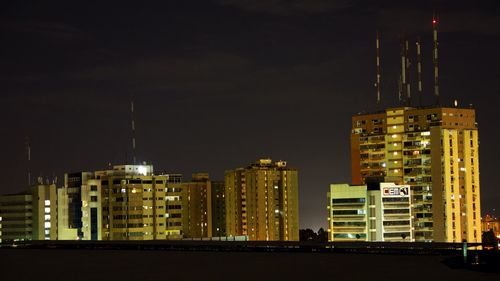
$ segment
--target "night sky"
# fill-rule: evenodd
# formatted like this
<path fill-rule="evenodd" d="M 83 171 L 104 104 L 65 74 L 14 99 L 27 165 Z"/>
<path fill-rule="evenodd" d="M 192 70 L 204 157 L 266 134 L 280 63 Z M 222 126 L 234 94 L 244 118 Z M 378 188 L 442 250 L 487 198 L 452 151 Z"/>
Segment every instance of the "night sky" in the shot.
<path fill-rule="evenodd" d="M 483 214 L 499 207 L 500 197 L 498 186 L 500 126 L 493 124 L 499 121 L 500 71 L 500 1 L 482 1 L 394 1 L 272 0 L 219 0 L 139 2 L 129 4 L 119 1 L 3 1 L 0 7 L 0 127 L 2 132 L 0 142 L 2 179 L 0 193 L 20 192 L 27 185 L 25 139 L 29 135 L 32 149 L 31 171 L 46 178 L 58 177 L 61 186 L 63 172 L 100 170 L 111 164 L 131 163 L 130 97 L 134 96 L 136 107 L 137 159 L 154 165 L 156 171 L 179 172 L 188 180 L 192 172 L 207 171 L 213 179 L 223 180 L 224 170 L 245 166 L 262 157 L 288 161 L 289 165 L 299 169 L 300 185 L 300 227 L 326 227 L 326 193 L 331 182 L 350 182 L 349 136 L 351 115 L 375 110 L 375 58 L 374 39 L 377 28 L 381 34 L 383 88 L 382 97 L 383 106 L 397 106 L 397 83 L 399 67 L 399 37 L 403 33 L 412 41 L 410 53 L 414 54 L 414 40 L 418 35 L 422 37 L 425 105 L 432 105 L 432 39 L 431 20 L 434 8 L 438 11 L 440 22 L 440 75 L 442 105 L 451 105 L 456 98 L 461 106 L 475 105 L 479 125 L 482 205 Z"/>

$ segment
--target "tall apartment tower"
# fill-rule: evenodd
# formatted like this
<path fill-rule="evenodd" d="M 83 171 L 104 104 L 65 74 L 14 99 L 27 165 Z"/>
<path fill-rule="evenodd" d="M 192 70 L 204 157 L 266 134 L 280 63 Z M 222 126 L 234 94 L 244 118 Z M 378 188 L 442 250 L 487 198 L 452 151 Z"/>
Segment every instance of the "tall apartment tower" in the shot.
<path fill-rule="evenodd" d="M 158 176 L 153 174 L 153 166 L 149 165 L 122 165 L 120 166 L 114 166 L 112 170 L 95 172 L 95 178 L 100 180 L 100 187 L 96 184 L 89 184 L 90 188 L 90 192 L 97 192 L 101 188 L 101 199 L 97 193 L 94 198 L 90 195 L 91 202 L 102 202 L 102 229 L 101 231 L 103 240 L 160 240 L 166 238 L 165 212 L 165 193 L 167 176 Z M 98 213 L 99 209 L 95 209 L 96 217 L 100 217 Z M 90 214 L 92 216 L 92 207 Z"/>
<path fill-rule="evenodd" d="M 287 167 L 286 162 L 280 161 L 273 163 L 271 159 L 262 159 L 248 167 L 225 171 L 225 178 L 226 188 L 225 192 L 226 212 L 226 231 L 228 236 L 247 236 L 249 240 L 278 241 L 299 241 L 298 206 L 298 170 Z"/>
<path fill-rule="evenodd" d="M 208 173 L 197 173 L 192 175 L 192 180 L 189 182 L 185 182 L 182 184 L 182 188 L 184 195 L 182 198 L 183 218 L 183 223 L 184 237 L 189 238 L 193 238 L 212 237 L 212 225 L 211 184 Z"/>
<path fill-rule="evenodd" d="M 398 107 L 371 114 L 359 114 L 352 117 L 351 147 L 352 179 L 353 184 L 364 184 L 373 181 L 387 181 L 411 186 L 414 235 L 415 241 L 459 242 L 466 240 L 470 242 L 481 242 L 479 163 L 478 152 L 478 132 L 474 108 L 448 108 L 444 107 L 424 108 Z"/>
<path fill-rule="evenodd" d="M 165 174 L 167 179 L 165 203 L 165 207 L 166 211 L 165 215 L 166 221 L 166 239 L 171 240 L 181 239 L 184 237 L 183 214 L 184 210 L 183 205 L 183 201 L 184 191 L 182 187 L 182 174 Z"/>

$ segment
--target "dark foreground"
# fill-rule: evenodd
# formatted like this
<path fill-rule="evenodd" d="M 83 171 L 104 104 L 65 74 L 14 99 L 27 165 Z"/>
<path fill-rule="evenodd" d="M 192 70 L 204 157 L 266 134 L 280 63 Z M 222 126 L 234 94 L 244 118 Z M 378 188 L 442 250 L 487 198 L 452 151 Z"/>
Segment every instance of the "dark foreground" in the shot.
<path fill-rule="evenodd" d="M 332 280 L 417 280 L 421 281 L 434 280 L 500 280 L 500 273 L 477 271 L 472 267 L 465 268 L 460 265 L 460 256 L 438 255 L 406 255 L 384 254 L 334 253 L 277 252 L 231 252 L 185 251 L 130 250 L 49 249 L 0 249 L 0 281 L 19 280 L 132 280 L 136 281 L 185 280 Z"/>

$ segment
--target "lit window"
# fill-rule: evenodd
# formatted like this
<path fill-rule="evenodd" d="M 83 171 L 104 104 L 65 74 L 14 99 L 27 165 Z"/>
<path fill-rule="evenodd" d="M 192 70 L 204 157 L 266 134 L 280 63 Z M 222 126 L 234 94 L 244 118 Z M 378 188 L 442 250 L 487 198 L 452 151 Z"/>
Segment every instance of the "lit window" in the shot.
<path fill-rule="evenodd" d="M 45 206 L 50 206 L 50 200 L 45 200 Z"/>
<path fill-rule="evenodd" d="M 44 210 L 46 214 L 50 213 L 50 207 L 45 207 Z"/>
<path fill-rule="evenodd" d="M 45 221 L 44 226 L 46 229 L 51 227 L 51 223 L 50 222 L 46 222 Z"/>

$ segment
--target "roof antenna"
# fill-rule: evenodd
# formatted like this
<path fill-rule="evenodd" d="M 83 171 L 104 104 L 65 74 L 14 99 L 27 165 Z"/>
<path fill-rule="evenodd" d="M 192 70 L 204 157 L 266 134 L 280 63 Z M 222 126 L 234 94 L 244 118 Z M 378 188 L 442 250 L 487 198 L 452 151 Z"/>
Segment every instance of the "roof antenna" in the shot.
<path fill-rule="evenodd" d="M 410 101 L 411 97 L 410 89 L 409 76 L 408 77 L 409 72 L 410 62 L 408 55 L 408 50 L 409 48 L 408 41 L 405 37 L 403 33 L 401 36 L 400 48 L 401 47 L 400 53 L 401 55 L 401 82 L 400 97 L 400 101 L 402 101 L 403 96 L 406 91 L 406 101 L 408 106 L 410 105 Z"/>
<path fill-rule="evenodd" d="M 381 100 L 381 76 L 380 57 L 380 35 L 378 31 L 376 33 L 376 85 L 375 83 L 377 94 L 377 104 L 379 107 Z"/>
<path fill-rule="evenodd" d="M 27 172 L 28 186 L 31 186 L 31 147 L 30 143 L 29 138 L 27 135 L 25 141 L 25 145 L 27 156 Z"/>
<path fill-rule="evenodd" d="M 400 74 L 399 77 L 399 79 L 397 83 L 398 89 L 398 100 L 400 104 L 402 100 L 402 91 L 403 87 L 402 82 L 402 74 Z"/>
<path fill-rule="evenodd" d="M 417 63 L 417 86 L 419 101 L 419 107 L 422 107 L 423 90 L 422 87 L 422 67 L 421 48 L 421 42 L 420 37 L 417 37 L 416 43 Z"/>
<path fill-rule="evenodd" d="M 134 98 L 132 94 L 131 99 L 131 127 L 132 147 L 133 161 L 133 165 L 137 164 L 136 163 L 136 146 L 135 127 L 134 108 Z"/>
<path fill-rule="evenodd" d="M 404 56 L 406 60 L 405 67 L 406 87 L 407 105 L 410 106 L 411 106 L 411 94 L 410 73 L 410 66 L 411 64 L 409 56 L 409 43 L 407 39 L 405 39 L 405 43 Z"/>
<path fill-rule="evenodd" d="M 407 69 L 406 65 L 407 61 L 405 53 L 406 53 L 406 42 L 403 34 L 401 34 L 400 41 L 400 54 L 401 64 L 400 83 L 399 94 L 399 98 L 400 104 L 403 100 L 403 96 L 406 89 L 406 82 L 407 84 L 406 75 L 406 69 Z"/>
<path fill-rule="evenodd" d="M 434 75 L 434 93 L 436 97 L 436 105 L 440 105 L 439 96 L 439 83 L 438 76 L 439 78 L 438 65 L 438 18 L 435 12 L 432 19 L 433 31 L 433 36 L 434 44 L 433 53 Z"/>

